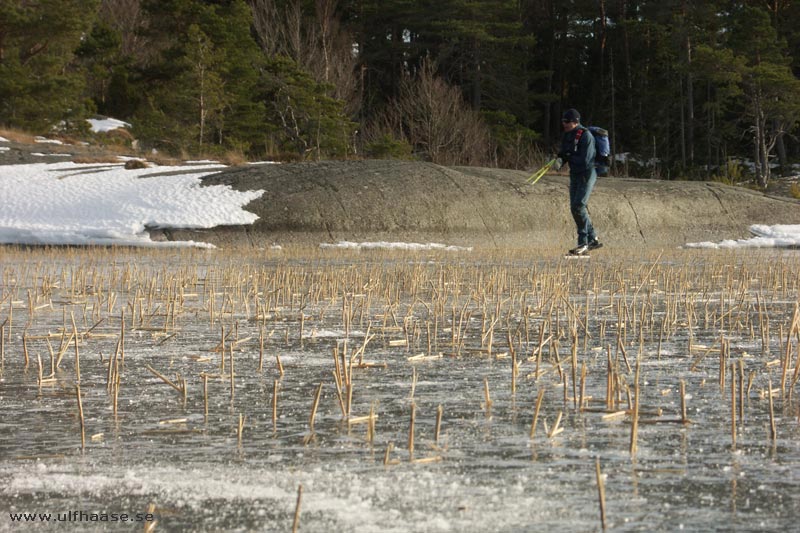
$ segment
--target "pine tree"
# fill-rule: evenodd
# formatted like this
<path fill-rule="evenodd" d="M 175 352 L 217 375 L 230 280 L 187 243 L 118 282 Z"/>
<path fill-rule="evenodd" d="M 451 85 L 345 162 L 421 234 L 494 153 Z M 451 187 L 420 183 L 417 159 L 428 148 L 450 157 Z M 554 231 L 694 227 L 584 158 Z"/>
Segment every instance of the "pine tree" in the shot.
<path fill-rule="evenodd" d="M 76 55 L 84 66 L 88 94 L 92 99 L 99 113 L 118 115 L 109 109 L 109 98 L 115 73 L 123 60 L 120 55 L 121 39 L 120 33 L 99 19 L 88 34 L 82 40 L 76 51 Z"/>
<path fill-rule="evenodd" d="M 84 77 L 74 62 L 75 51 L 82 36 L 90 29 L 97 7 L 97 0 L 40 0 L 36 2 L 20 2 L 13 0 L 0 0 L 0 124 L 43 132 L 59 124 L 66 128 L 85 129 L 87 125 L 84 120 L 88 110 L 82 96 L 85 82 Z"/>
<path fill-rule="evenodd" d="M 141 72 L 138 83 L 146 101 L 135 114 L 134 126 L 137 134 L 154 145 L 174 151 L 223 150 L 231 148 L 246 151 L 263 143 L 259 123 L 263 118 L 264 108 L 257 100 L 259 76 L 264 60 L 250 32 L 252 13 L 243 0 L 204 2 L 194 0 L 145 1 L 143 8 L 148 18 L 147 37 L 151 51 L 158 51 Z"/>
<path fill-rule="evenodd" d="M 305 72 L 291 59 L 281 56 L 275 56 L 267 62 L 263 75 L 262 86 L 264 90 L 261 97 L 266 107 L 266 119 L 269 126 L 268 141 L 270 147 L 279 152 L 292 153 L 302 159 L 313 157 L 320 158 L 326 156 L 346 156 L 351 153 L 350 142 L 357 126 L 347 119 L 343 110 L 343 102 L 328 96 L 331 87 L 317 82 L 311 75 Z"/>
<path fill-rule="evenodd" d="M 768 185 L 771 175 L 771 160 L 773 152 L 781 137 L 795 128 L 800 122 L 800 81 L 793 74 L 790 67 L 791 59 L 787 56 L 785 41 L 779 39 L 767 13 L 759 9 L 739 5 L 729 12 L 726 39 L 716 48 L 702 49 L 703 59 L 699 71 L 718 87 L 730 111 L 729 120 L 744 119 L 743 127 L 751 134 L 752 152 L 758 182 L 763 188 Z"/>

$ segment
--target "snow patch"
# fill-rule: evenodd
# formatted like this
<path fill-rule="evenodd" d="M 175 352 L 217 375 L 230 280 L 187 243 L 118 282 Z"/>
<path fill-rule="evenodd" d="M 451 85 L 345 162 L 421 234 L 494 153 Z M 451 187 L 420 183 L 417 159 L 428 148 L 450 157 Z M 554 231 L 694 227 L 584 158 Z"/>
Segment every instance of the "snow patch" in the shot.
<path fill-rule="evenodd" d="M 400 250 L 423 251 L 434 250 L 452 252 L 467 252 L 472 251 L 472 247 L 463 247 L 438 243 L 424 243 L 386 242 L 382 241 L 374 242 L 362 242 L 340 241 L 334 244 L 328 243 L 321 243 L 319 248 L 328 249 L 379 249 Z"/>

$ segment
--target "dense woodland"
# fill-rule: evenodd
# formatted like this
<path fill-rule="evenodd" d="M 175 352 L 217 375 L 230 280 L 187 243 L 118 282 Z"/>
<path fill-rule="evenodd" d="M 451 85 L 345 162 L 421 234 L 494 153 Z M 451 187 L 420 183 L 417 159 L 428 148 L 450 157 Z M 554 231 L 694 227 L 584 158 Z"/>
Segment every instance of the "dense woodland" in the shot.
<path fill-rule="evenodd" d="M 358 157 L 416 158 L 446 164 L 531 168 L 552 152 L 559 137 L 561 112 L 570 106 L 581 110 L 584 123 L 609 129 L 614 153 L 631 155 L 616 171 L 647 177 L 740 180 L 744 161 L 755 162 L 755 177 L 762 186 L 800 157 L 800 3 L 789 0 L 720 1 L 635 0 L 0 0 L 0 126 L 40 133 L 57 131 L 88 136 L 86 117 L 99 114 L 127 120 L 140 146 L 184 154 L 240 153 L 252 158 L 308 159 Z"/>

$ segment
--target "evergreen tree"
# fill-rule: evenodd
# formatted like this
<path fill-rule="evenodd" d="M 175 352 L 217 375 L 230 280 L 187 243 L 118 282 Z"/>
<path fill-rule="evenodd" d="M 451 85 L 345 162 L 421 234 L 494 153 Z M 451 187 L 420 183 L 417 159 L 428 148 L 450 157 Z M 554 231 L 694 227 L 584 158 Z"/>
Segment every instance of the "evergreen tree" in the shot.
<path fill-rule="evenodd" d="M 109 109 L 109 98 L 115 73 L 122 60 L 120 54 L 121 38 L 120 33 L 99 19 L 88 34 L 83 39 L 76 51 L 77 56 L 84 67 L 88 93 L 100 114 L 113 114 L 121 118 L 125 118 Z"/>
<path fill-rule="evenodd" d="M 257 102 L 259 71 L 265 62 L 250 32 L 252 16 L 247 4 L 241 0 L 206 2 L 191 0 L 151 0 L 142 4 L 148 19 L 147 36 L 151 49 L 158 52 L 143 69 L 139 83 L 146 101 L 137 112 L 134 125 L 139 136 L 155 145 L 172 150 L 225 149 L 235 148 L 245 151 L 263 142 L 258 122 L 263 118 L 263 106 Z"/>
<path fill-rule="evenodd" d="M 719 43 L 718 47 L 701 48 L 697 73 L 711 82 L 728 110 L 728 120 L 732 123 L 743 120 L 739 127 L 749 132 L 757 180 L 762 187 L 767 187 L 771 174 L 770 161 L 774 150 L 782 136 L 796 127 L 800 121 L 800 81 L 792 73 L 785 43 L 779 39 L 766 11 L 746 6 L 733 6 L 727 17 L 728 24 L 724 42 Z"/>
<path fill-rule="evenodd" d="M 359 71 L 362 87 L 362 121 L 366 121 L 382 109 L 388 101 L 398 96 L 401 83 L 410 68 L 415 68 L 425 54 L 416 48 L 414 20 L 418 17 L 425 18 L 430 12 L 429 2 L 422 3 L 409 0 L 341 0 L 342 20 L 353 36 L 355 48 L 359 61 Z"/>
<path fill-rule="evenodd" d="M 359 143 L 393 147 L 407 156 L 410 148 L 427 159 L 520 167 L 532 166 L 533 143 L 548 145 L 560 137 L 560 113 L 567 107 L 580 108 L 584 122 L 610 128 L 614 153 L 629 152 L 648 162 L 642 176 L 707 176 L 733 156 L 755 159 L 761 185 L 770 181 L 770 162 L 776 156 L 783 167 L 800 153 L 797 131 L 800 126 L 800 32 L 795 25 L 800 3 L 788 1 L 726 0 L 425 0 L 0 0 L 0 124 L 44 132 L 56 125 L 74 129 L 86 128 L 85 117 L 92 110 L 131 121 L 143 143 L 185 152 L 237 150 L 254 155 L 283 152 L 302 157 L 346 156 L 352 152 L 356 128 L 362 132 Z M 410 103 L 422 98 L 426 86 L 439 91 L 429 108 L 450 120 L 458 113 L 466 114 L 459 147 L 446 154 L 432 128 L 421 134 L 424 119 Z M 448 108 L 446 100 L 454 90 L 468 107 Z"/>
<path fill-rule="evenodd" d="M 95 15 L 98 0 L 39 0 L 35 2 L 21 2 L 14 0 L 0 0 L 0 123 L 34 131 L 43 132 L 58 124 L 68 129 L 86 129 L 84 118 L 89 110 L 81 97 L 86 80 L 73 61 L 82 35 L 89 30 Z"/>
<path fill-rule="evenodd" d="M 348 120 L 344 115 L 342 102 L 329 96 L 330 87 L 317 82 L 307 73 L 301 70 L 291 59 L 281 56 L 276 56 L 268 61 L 264 73 L 262 99 L 266 106 L 265 120 L 269 126 L 267 141 L 272 151 L 294 154 L 300 158 L 331 156 L 343 157 L 351 153 L 350 144 L 356 125 Z"/>

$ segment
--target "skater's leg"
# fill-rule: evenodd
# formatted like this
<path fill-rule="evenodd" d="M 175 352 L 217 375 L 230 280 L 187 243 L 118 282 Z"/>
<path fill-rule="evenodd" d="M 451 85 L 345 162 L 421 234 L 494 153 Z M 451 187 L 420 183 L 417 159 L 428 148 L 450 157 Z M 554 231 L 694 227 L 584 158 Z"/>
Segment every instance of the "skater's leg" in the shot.
<path fill-rule="evenodd" d="M 593 168 L 591 171 L 581 175 L 570 175 L 570 209 L 576 225 L 578 240 L 579 245 L 587 244 L 596 239 L 596 233 L 590 218 L 587 207 L 588 201 L 596 181 L 596 174 Z"/>

